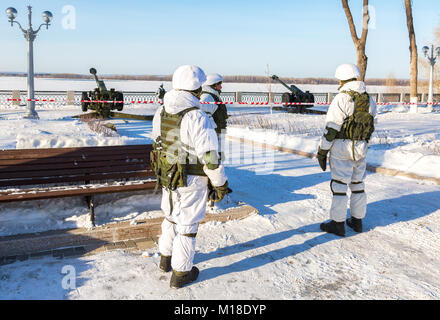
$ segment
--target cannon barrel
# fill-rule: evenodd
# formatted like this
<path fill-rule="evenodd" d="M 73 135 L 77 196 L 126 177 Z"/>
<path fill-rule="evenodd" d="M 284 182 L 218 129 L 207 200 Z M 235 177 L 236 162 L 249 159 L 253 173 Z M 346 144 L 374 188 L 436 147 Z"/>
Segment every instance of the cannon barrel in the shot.
<path fill-rule="evenodd" d="M 104 81 L 98 79 L 97 74 L 97 70 L 94 68 L 92 68 L 89 70 L 92 75 L 94 75 L 94 78 L 100 91 L 103 92 L 107 91 L 106 86 L 105 87 Z"/>
<path fill-rule="evenodd" d="M 314 101 L 314 95 L 309 92 L 308 91 L 304 92 L 294 85 L 289 86 L 284 82 L 276 75 L 272 75 L 271 79 L 278 81 L 292 93 L 288 94 L 286 93 L 284 94 L 290 96 L 285 98 L 285 99 L 289 99 L 289 102 L 308 102 L 313 103 Z"/>
<path fill-rule="evenodd" d="M 290 91 L 294 93 L 292 90 L 292 88 L 291 88 L 285 83 L 276 75 L 272 75 L 271 79 L 272 77 L 272 79 L 277 81 L 281 83 L 284 86 Z"/>
<path fill-rule="evenodd" d="M 297 87 L 298 86 L 292 85 L 288 86 L 286 83 L 281 80 L 278 76 L 274 75 L 272 75 L 272 79 L 275 80 L 279 82 L 290 91 L 295 94 L 298 95 L 302 95 L 305 93 Z"/>

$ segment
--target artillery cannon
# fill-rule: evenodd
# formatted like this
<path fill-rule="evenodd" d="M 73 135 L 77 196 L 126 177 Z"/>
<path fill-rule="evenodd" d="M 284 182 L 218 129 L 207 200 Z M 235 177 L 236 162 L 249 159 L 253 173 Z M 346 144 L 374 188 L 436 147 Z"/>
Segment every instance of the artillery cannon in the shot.
<path fill-rule="evenodd" d="M 310 104 L 304 104 L 295 106 L 298 113 L 303 113 L 304 109 L 314 106 L 314 98 L 313 94 L 308 91 L 304 92 L 294 85 L 289 86 L 284 82 L 276 75 L 272 75 L 272 79 L 279 82 L 291 92 L 289 93 L 287 92 L 282 94 L 282 103 L 293 103 L 297 102 L 306 103 Z"/>
<path fill-rule="evenodd" d="M 115 91 L 114 87 L 109 90 L 108 91 L 103 81 L 98 79 L 97 72 L 95 68 L 91 68 L 90 72 L 94 77 L 98 87 L 93 90 L 95 91 L 82 92 L 81 103 L 82 111 L 85 112 L 90 109 L 95 111 L 96 113 L 104 118 L 108 118 L 110 116 L 111 110 L 116 109 L 119 111 L 122 111 L 124 105 L 123 100 L 123 92 Z M 112 103 L 107 101 L 115 101 Z"/>

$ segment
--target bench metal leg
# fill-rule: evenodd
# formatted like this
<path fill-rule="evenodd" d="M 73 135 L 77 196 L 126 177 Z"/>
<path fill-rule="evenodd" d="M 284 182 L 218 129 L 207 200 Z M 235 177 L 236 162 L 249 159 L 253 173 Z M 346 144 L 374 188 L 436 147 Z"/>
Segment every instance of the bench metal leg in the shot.
<path fill-rule="evenodd" d="M 92 195 L 90 196 L 86 196 L 86 200 L 88 205 L 89 211 L 89 213 L 90 221 L 93 227 L 95 227 L 95 219 L 94 208 L 93 197 Z"/>

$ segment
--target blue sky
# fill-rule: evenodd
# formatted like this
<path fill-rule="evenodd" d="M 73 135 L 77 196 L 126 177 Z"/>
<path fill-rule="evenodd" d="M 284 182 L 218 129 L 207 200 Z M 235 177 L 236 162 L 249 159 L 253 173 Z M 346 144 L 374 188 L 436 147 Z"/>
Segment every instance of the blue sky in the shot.
<path fill-rule="evenodd" d="M 26 71 L 26 42 L 17 26 L 11 27 L 4 12 L 8 6 L 15 7 L 19 13 L 17 20 L 27 27 L 27 4 L 33 5 L 33 25 L 35 29 L 41 22 L 41 11 L 48 10 L 54 14 L 53 25 L 47 30 L 42 28 L 34 44 L 36 72 L 73 73 L 88 73 L 89 68 L 95 66 L 101 74 L 170 74 L 181 64 L 197 64 L 208 73 L 216 72 L 225 75 L 264 75 L 268 64 L 271 73 L 290 77 L 332 77 L 337 65 L 348 62 L 356 63 L 356 55 L 346 19 L 340 0 L 311 0 L 307 1 L 255 0 L 219 0 L 215 1 L 185 0 L 142 1 L 138 0 L 115 1 L 107 0 L 92 1 L 80 0 L 63 1 L 47 0 L 4 0 L 0 9 L 0 35 L 3 45 L 0 51 L 0 71 Z M 403 0 L 370 0 L 372 11 L 371 27 L 368 34 L 367 47 L 368 65 L 367 78 L 383 78 L 392 73 L 399 78 L 409 78 L 409 42 Z M 417 44 L 421 57 L 421 48 L 433 41 L 435 28 L 440 26 L 440 0 L 414 0 L 413 10 Z M 359 36 L 361 32 L 362 0 L 350 0 L 350 4 Z M 75 29 L 66 29 L 65 25 L 72 16 L 62 10 L 71 5 L 75 10 Z"/>

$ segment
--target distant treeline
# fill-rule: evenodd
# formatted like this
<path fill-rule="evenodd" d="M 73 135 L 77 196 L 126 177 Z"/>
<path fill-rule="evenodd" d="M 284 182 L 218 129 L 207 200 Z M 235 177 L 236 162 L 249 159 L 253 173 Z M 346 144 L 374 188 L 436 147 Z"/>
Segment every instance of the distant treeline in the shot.
<path fill-rule="evenodd" d="M 99 79 L 116 80 L 133 80 L 156 81 L 171 81 L 173 75 L 98 75 Z M 278 83 L 266 76 L 240 75 L 234 75 L 230 76 L 224 75 L 224 82 L 229 83 Z M 338 84 L 338 80 L 331 78 L 304 78 L 284 77 L 280 77 L 281 80 L 289 84 L 293 83 L 296 84 Z M 42 74 L 37 73 L 34 77 L 41 78 L 77 79 L 94 79 L 91 75 L 65 73 L 50 74 L 46 73 Z M 383 86 L 387 85 L 387 79 L 371 78 L 365 81 L 367 85 L 378 85 Z M 393 79 L 393 86 L 409 86 L 409 79 Z M 0 76 L 17 76 L 22 77 L 26 76 L 26 73 L 0 73 Z"/>

